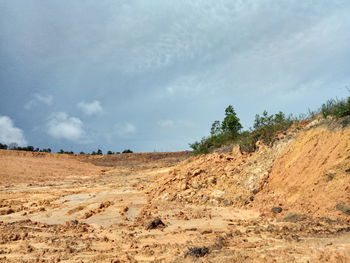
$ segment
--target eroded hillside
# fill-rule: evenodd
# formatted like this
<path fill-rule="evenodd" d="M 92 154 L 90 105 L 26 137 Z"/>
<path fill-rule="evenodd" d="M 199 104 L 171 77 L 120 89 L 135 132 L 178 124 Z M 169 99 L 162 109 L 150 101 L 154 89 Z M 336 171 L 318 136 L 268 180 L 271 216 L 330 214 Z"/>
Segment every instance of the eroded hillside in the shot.
<path fill-rule="evenodd" d="M 303 122 L 295 125 L 287 132 L 279 134 L 277 142 L 270 148 L 258 142 L 258 151 L 251 153 L 242 153 L 237 146 L 230 153 L 212 154 L 189 158 L 188 152 L 176 153 L 157 153 L 99 156 L 45 154 L 0 151 L 1 178 L 0 191 L 0 262 L 257 262 L 350 262 L 349 198 L 350 176 L 350 129 L 318 122 L 308 123 Z"/>
<path fill-rule="evenodd" d="M 304 213 L 313 216 L 349 219 L 347 215 L 336 209 L 338 204 L 350 204 L 350 127 L 342 128 L 338 125 L 321 124 L 316 121 L 312 123 L 296 124 L 285 133 L 278 136 L 277 142 L 270 148 L 258 142 L 259 150 L 253 153 L 241 153 L 237 146 L 230 153 L 212 154 L 196 157 L 191 161 L 181 163 L 160 180 L 153 188 L 151 192 L 155 199 L 161 200 L 178 201 L 184 203 L 209 204 L 214 205 L 259 208 L 260 212 L 269 213 L 272 208 L 278 206 L 282 208 L 284 214 L 290 211 Z"/>

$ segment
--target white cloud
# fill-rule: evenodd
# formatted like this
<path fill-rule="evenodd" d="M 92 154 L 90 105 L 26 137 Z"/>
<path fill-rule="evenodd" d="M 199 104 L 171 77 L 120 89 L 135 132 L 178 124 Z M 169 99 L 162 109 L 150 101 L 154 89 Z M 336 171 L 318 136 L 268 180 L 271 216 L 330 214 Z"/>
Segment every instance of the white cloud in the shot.
<path fill-rule="evenodd" d="M 87 115 L 91 115 L 103 113 L 103 109 L 99 101 L 95 100 L 91 102 L 87 102 L 81 101 L 83 102 L 78 103 L 77 107 L 85 114 Z"/>
<path fill-rule="evenodd" d="M 159 120 L 157 123 L 157 125 L 163 128 L 170 128 L 174 127 L 174 121 L 172 120 Z"/>
<path fill-rule="evenodd" d="M 30 109 L 41 104 L 50 105 L 52 105 L 53 100 L 53 96 L 51 95 L 44 95 L 37 93 L 35 95 L 34 93 L 34 98 L 25 104 L 24 108 L 28 110 Z"/>
<path fill-rule="evenodd" d="M 47 105 L 51 105 L 53 100 L 53 99 L 52 95 L 47 95 L 47 96 L 39 94 L 35 94 L 34 96 L 36 100 Z"/>
<path fill-rule="evenodd" d="M 114 126 L 115 130 L 116 133 L 121 136 L 132 134 L 136 132 L 136 128 L 133 124 L 129 123 L 125 123 L 123 124 L 117 124 Z"/>
<path fill-rule="evenodd" d="M 16 143 L 19 145 L 24 146 L 22 145 L 27 145 L 27 142 L 23 134 L 23 132 L 20 128 L 15 127 L 13 121 L 7 116 L 0 116 L 0 142 L 3 143 L 7 144 L 12 143 Z"/>
<path fill-rule="evenodd" d="M 173 128 L 183 128 L 188 127 L 186 128 L 192 127 L 194 126 L 193 122 L 185 120 L 173 120 L 167 119 L 165 120 L 161 120 L 157 121 L 157 125 L 162 128 L 170 129 Z"/>
<path fill-rule="evenodd" d="M 70 117 L 67 113 L 63 112 L 52 114 L 47 124 L 48 128 L 48 131 L 47 131 L 49 135 L 55 138 L 61 138 L 73 141 L 76 141 L 81 140 L 85 133 L 83 127 L 83 122 L 79 119 L 75 117 Z"/>

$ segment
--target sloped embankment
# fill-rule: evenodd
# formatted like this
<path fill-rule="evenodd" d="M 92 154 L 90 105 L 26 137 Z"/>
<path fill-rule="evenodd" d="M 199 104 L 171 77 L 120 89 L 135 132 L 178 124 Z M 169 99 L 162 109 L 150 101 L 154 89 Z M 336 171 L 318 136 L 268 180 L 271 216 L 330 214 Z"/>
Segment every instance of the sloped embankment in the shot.
<path fill-rule="evenodd" d="M 289 211 L 298 212 L 306 212 L 312 215 L 338 217 L 343 215 L 334 207 L 339 203 L 350 203 L 350 177 L 349 173 L 350 163 L 350 128 L 344 129 L 332 130 L 325 126 L 320 126 L 315 128 L 299 125 L 292 128 L 285 134 L 281 134 L 277 143 L 272 147 L 260 146 L 258 151 L 252 154 L 242 154 L 237 147 L 231 153 L 203 155 L 181 163 L 167 175 L 159 179 L 150 191 L 151 196 L 156 200 L 158 199 L 201 204 L 245 206 L 258 208 L 265 212 L 276 206 L 282 206 L 284 214 Z"/>
<path fill-rule="evenodd" d="M 178 201 L 185 203 L 210 204 L 217 205 L 236 205 L 240 206 L 249 203 L 253 200 L 255 194 L 260 191 L 270 172 L 274 161 L 285 148 L 290 144 L 300 128 L 301 127 L 295 127 L 286 134 L 281 135 L 277 144 L 271 148 L 261 144 L 258 151 L 254 153 L 241 153 L 238 147 L 234 147 L 233 151 L 229 153 L 221 154 L 216 153 L 195 157 L 180 164 L 167 175 L 159 179 L 150 192 L 155 199 Z"/>
<path fill-rule="evenodd" d="M 323 126 L 302 132 L 285 150 L 276 160 L 274 163 L 266 185 L 263 190 L 256 195 L 253 205 L 265 210 L 273 205 L 281 205 L 284 209 L 296 211 L 309 214 L 316 216 L 322 216 L 337 217 L 342 215 L 342 212 L 334 210 L 338 203 L 350 203 L 350 127 L 333 131 L 328 128 Z"/>

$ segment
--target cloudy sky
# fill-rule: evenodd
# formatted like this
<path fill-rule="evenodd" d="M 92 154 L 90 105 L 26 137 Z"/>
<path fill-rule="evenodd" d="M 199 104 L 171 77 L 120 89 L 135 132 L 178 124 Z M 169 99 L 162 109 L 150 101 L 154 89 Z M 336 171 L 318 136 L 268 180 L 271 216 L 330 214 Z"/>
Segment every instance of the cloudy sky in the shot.
<path fill-rule="evenodd" d="M 167 151 L 188 149 L 188 144 L 208 134 L 212 121 L 223 119 L 225 107 L 230 104 L 234 106 L 245 128 L 251 127 L 255 113 L 260 113 L 265 109 L 272 113 L 282 110 L 287 113 L 302 113 L 319 107 L 321 103 L 330 98 L 349 96 L 350 75 L 350 1 L 326 0 L 175 0 L 73 0 L 0 0 L 0 141 L 7 143 L 14 142 L 42 147 L 50 147 L 55 150 L 91 151 L 97 149 L 119 151 L 129 148 L 136 151 Z"/>

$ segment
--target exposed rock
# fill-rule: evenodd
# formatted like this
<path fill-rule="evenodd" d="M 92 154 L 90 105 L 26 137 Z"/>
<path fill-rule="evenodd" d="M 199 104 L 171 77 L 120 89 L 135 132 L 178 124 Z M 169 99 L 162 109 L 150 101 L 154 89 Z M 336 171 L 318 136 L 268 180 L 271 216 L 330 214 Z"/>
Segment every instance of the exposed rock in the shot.
<path fill-rule="evenodd" d="M 293 213 L 289 213 L 281 217 L 276 221 L 281 222 L 290 222 L 295 223 L 299 221 L 303 221 L 308 220 L 311 218 L 308 216 L 303 214 Z"/>
<path fill-rule="evenodd" d="M 329 181 L 333 180 L 335 178 L 336 174 L 334 173 L 330 173 L 326 174 L 326 180 Z"/>
<path fill-rule="evenodd" d="M 164 227 L 166 226 L 162 221 L 160 218 L 157 218 L 155 219 L 148 224 L 147 229 L 147 230 L 159 228 L 157 227 Z"/>
<path fill-rule="evenodd" d="M 282 207 L 278 206 L 276 207 L 274 207 L 270 210 L 274 213 L 281 213 L 283 211 Z"/>
<path fill-rule="evenodd" d="M 185 255 L 185 257 L 187 256 L 191 256 L 199 258 L 199 257 L 203 257 L 207 254 L 209 253 L 209 248 L 204 246 L 205 247 L 195 247 L 189 248 Z"/>
<path fill-rule="evenodd" d="M 339 203 L 336 205 L 336 209 L 344 213 L 345 214 L 350 215 L 350 205 L 343 203 Z"/>

